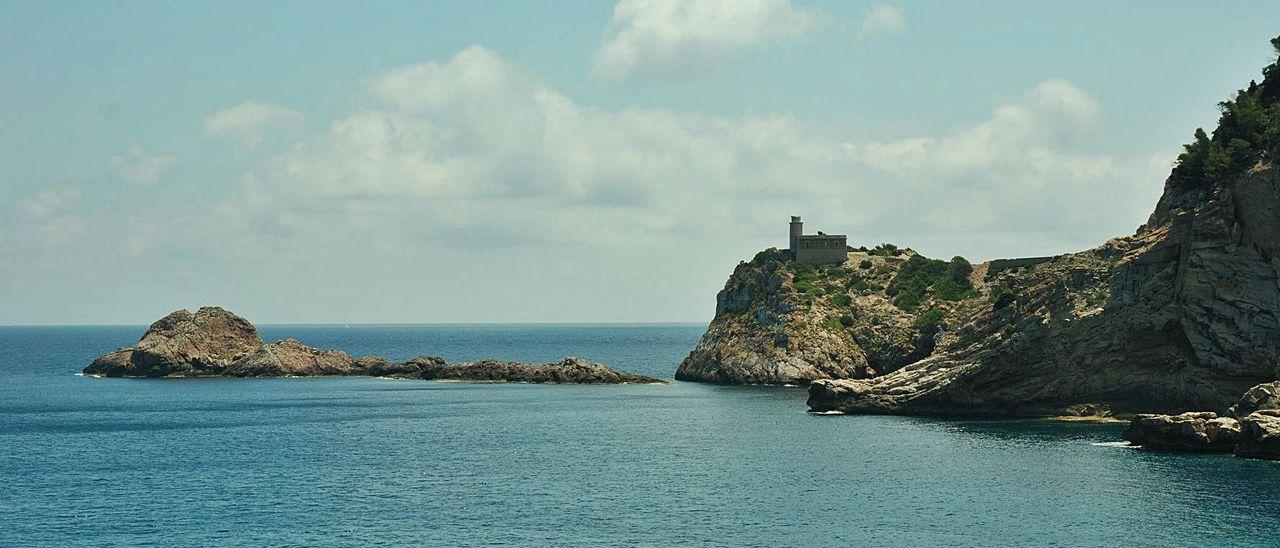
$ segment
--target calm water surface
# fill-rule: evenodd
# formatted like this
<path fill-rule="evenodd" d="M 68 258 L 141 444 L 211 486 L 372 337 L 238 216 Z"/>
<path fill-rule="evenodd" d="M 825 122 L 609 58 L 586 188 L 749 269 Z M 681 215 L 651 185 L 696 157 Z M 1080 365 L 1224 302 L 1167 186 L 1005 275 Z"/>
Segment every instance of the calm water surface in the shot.
<path fill-rule="evenodd" d="M 1280 463 L 1146 452 L 1107 445 L 1120 439 L 1120 427 L 1028 421 L 964 421 L 807 415 L 803 389 L 706 386 L 682 382 L 667 386 L 548 386 L 440 383 L 370 379 L 156 380 L 95 379 L 73 375 L 96 355 L 137 341 L 143 327 L 0 327 L 0 545 L 325 545 L 836 546 L 840 545 L 1055 546 L 1280 546 Z M 695 343 L 704 326 L 515 326 L 265 326 L 264 339 L 295 337 L 309 345 L 402 359 L 426 353 L 457 360 L 491 357 L 543 362 L 573 354 L 639 373 L 670 379 L 676 364 Z"/>

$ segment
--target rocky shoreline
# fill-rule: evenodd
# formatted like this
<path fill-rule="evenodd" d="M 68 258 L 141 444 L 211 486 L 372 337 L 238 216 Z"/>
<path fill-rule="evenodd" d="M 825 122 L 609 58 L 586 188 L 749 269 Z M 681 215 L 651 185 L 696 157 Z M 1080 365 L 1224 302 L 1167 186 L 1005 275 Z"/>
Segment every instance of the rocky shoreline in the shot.
<path fill-rule="evenodd" d="M 368 376 L 428 380 L 570 384 L 666 384 L 663 380 L 614 370 L 598 363 L 571 357 L 549 364 L 526 364 L 489 359 L 473 362 L 451 364 L 439 357 L 423 356 L 395 364 L 376 356 L 353 358 L 342 351 L 309 348 L 293 338 L 264 344 L 254 325 L 241 317 L 219 307 L 202 307 L 196 312 L 178 310 L 153 323 L 135 346 L 116 350 L 99 357 L 83 370 L 85 375 L 126 378 L 271 377 Z"/>

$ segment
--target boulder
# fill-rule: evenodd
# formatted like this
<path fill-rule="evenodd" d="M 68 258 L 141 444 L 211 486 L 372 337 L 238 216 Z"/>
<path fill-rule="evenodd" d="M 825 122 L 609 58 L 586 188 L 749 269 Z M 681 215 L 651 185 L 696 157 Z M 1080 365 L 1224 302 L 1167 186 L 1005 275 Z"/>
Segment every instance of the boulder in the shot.
<path fill-rule="evenodd" d="M 1238 418 L 1244 418 L 1257 411 L 1271 409 L 1280 409 L 1280 381 L 1276 381 L 1257 385 L 1248 390 L 1231 409 L 1231 413 Z"/>
<path fill-rule="evenodd" d="M 1212 412 L 1189 412 L 1176 415 L 1140 414 L 1134 417 L 1124 436 L 1127 441 L 1149 449 L 1201 452 L 1231 452 L 1241 438 L 1241 424 L 1233 418 L 1221 417 Z"/>
<path fill-rule="evenodd" d="M 1235 449 L 1235 455 L 1242 457 L 1275 460 L 1280 460 L 1280 410 L 1270 409 L 1252 413 L 1241 419 L 1241 433 L 1239 442 Z"/>

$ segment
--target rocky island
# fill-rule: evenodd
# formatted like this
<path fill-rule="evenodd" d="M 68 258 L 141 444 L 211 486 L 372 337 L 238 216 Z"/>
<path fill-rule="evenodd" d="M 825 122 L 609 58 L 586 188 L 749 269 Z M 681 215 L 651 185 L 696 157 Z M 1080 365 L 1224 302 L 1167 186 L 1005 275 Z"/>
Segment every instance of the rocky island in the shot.
<path fill-rule="evenodd" d="M 975 416 L 1133 415 L 1143 413 L 1204 412 L 1171 420 L 1176 428 L 1198 433 L 1204 446 L 1254 455 L 1276 454 L 1277 412 L 1240 409 L 1241 394 L 1280 377 L 1280 167 L 1280 68 L 1274 63 L 1263 70 L 1264 78 L 1222 104 L 1222 118 L 1211 136 L 1200 129 L 1179 159 L 1150 218 L 1135 233 L 1078 253 L 972 264 L 959 257 L 944 262 L 887 244 L 848 250 L 837 261 L 811 265 L 796 248 L 765 251 L 738 266 L 717 297 L 716 315 L 698 345 L 679 366 L 677 379 L 734 384 L 808 384 L 810 410 L 824 412 Z M 1133 438 L 1155 445 L 1163 428 L 1148 416 L 1135 423 Z M 1271 41 L 1280 55 L 1280 38 Z"/>
<path fill-rule="evenodd" d="M 450 364 L 438 357 L 424 356 L 393 364 L 378 356 L 354 358 L 339 350 L 321 350 L 308 347 L 293 338 L 264 344 L 255 326 L 243 318 L 219 307 L 202 307 L 196 312 L 178 310 L 153 323 L 136 345 L 103 355 L 83 370 L 84 374 L 98 376 L 148 378 L 227 377 L 372 376 L 429 380 L 578 384 L 653 384 L 665 381 L 613 370 L 600 364 L 573 357 L 549 364 L 525 364 L 495 360 Z"/>

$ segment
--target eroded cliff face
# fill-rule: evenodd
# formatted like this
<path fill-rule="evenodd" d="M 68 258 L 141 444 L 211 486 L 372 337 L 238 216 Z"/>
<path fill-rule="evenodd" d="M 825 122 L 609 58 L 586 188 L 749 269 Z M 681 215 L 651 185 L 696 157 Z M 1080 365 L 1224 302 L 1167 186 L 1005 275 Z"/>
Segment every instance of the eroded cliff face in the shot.
<path fill-rule="evenodd" d="M 1060 257 L 1029 270 L 1004 272 L 991 282 L 1013 287 L 1017 296 L 1009 307 L 981 309 L 956 329 L 957 337 L 925 359 L 873 380 L 821 380 L 810 385 L 810 408 L 819 411 L 928 414 L 1039 415 L 1072 413 L 1080 409 L 1107 409 L 1115 413 L 1211 410 L 1222 414 L 1252 385 L 1280 378 L 1280 172 L 1272 164 L 1259 164 L 1242 176 L 1207 189 L 1181 190 L 1171 179 L 1153 217 L 1133 236 L 1115 239 L 1093 250 Z"/>
<path fill-rule="evenodd" d="M 979 293 L 975 290 L 964 299 L 945 300 L 927 291 L 921 303 L 910 307 L 895 305 L 891 282 L 910 261 L 924 261 L 910 250 L 851 250 L 844 264 L 815 270 L 793 262 L 788 252 L 771 249 L 760 253 L 749 262 L 740 263 L 717 298 L 716 316 L 694 350 L 678 367 L 676 379 L 727 384 L 805 384 L 821 378 L 868 378 L 897 369 L 930 354 L 945 336 L 945 325 L 977 308 Z M 978 277 L 969 269 L 960 273 L 965 279 Z"/>

